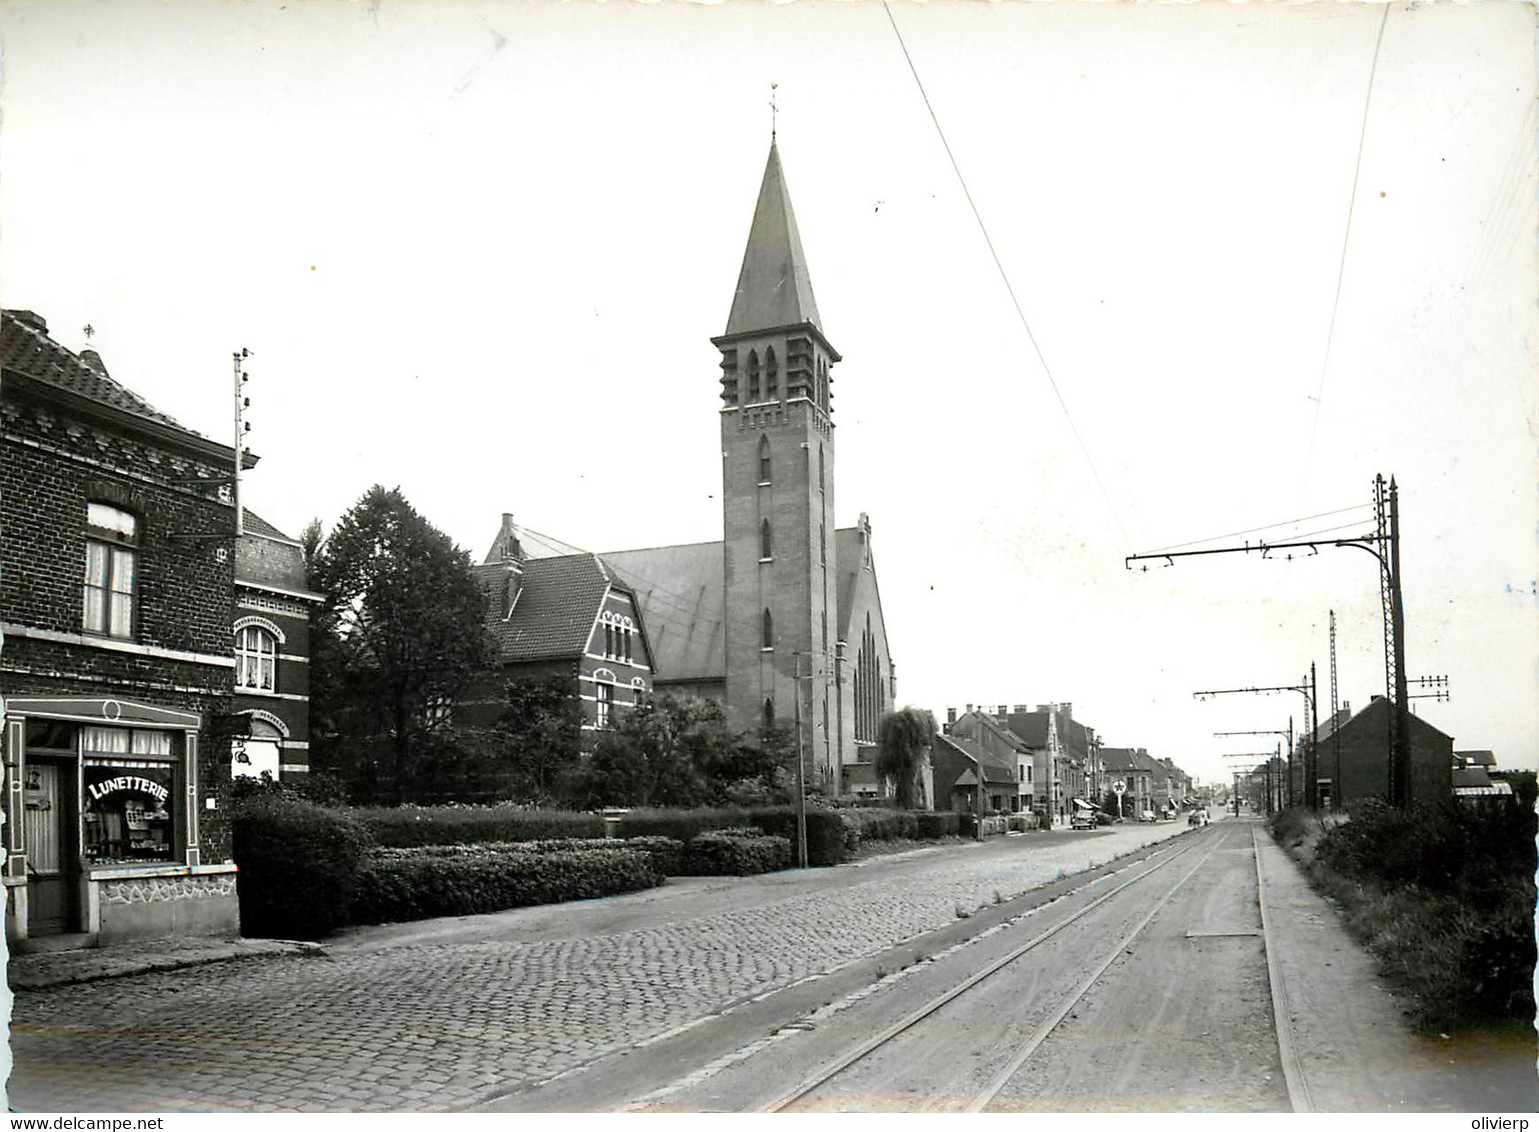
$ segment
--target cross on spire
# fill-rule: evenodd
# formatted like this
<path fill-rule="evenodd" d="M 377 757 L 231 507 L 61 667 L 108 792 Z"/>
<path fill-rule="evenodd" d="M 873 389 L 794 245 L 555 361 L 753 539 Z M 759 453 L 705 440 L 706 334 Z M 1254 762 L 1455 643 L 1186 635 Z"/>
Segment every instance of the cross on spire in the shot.
<path fill-rule="evenodd" d="M 772 114 L 772 145 L 777 137 L 776 136 L 778 109 L 776 99 L 776 91 L 779 83 L 771 82 L 771 96 L 770 103 Z"/>
<path fill-rule="evenodd" d="M 83 328 L 83 332 L 88 344 L 96 332 L 93 326 L 89 323 Z"/>

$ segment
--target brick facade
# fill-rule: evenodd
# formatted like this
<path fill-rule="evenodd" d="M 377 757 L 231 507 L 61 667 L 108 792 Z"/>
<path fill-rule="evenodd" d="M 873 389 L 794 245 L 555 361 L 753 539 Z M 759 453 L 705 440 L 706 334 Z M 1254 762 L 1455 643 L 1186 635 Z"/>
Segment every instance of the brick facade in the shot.
<path fill-rule="evenodd" d="M 74 355 L 48 339 L 44 322 L 29 312 L 5 312 L 1 326 L 0 416 L 5 454 L 0 463 L 0 608 L 4 614 L 0 690 L 4 696 L 7 934 L 16 941 L 38 932 L 82 932 L 106 940 L 168 934 L 189 921 L 230 935 L 239 930 L 230 858 L 228 740 L 222 737 L 234 706 L 230 611 L 234 580 L 234 510 L 216 479 L 229 473 L 235 453 L 181 427 L 111 380 L 95 354 Z M 101 599 L 132 612 L 123 624 L 89 622 L 86 611 L 88 510 L 95 503 L 134 520 L 119 549 L 131 558 L 131 572 L 112 569 L 120 597 Z M 141 881 L 156 890 L 155 911 L 118 915 L 119 898 Z M 181 900 L 199 901 L 190 920 Z M 128 786 L 148 793 L 118 797 Z"/>

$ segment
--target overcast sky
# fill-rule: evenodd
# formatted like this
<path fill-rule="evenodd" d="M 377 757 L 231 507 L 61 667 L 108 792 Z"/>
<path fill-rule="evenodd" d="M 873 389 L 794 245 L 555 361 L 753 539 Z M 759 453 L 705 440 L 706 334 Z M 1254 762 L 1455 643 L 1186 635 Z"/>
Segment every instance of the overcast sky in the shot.
<path fill-rule="evenodd" d="M 293 534 L 315 515 L 329 525 L 374 482 L 399 486 L 425 515 L 480 559 L 506 510 L 528 528 L 598 551 L 721 537 L 718 352 L 769 142 L 771 82 L 778 83 L 780 149 L 826 333 L 845 359 L 834 371 L 839 524 L 869 513 L 901 701 L 931 708 L 1065 701 L 1111 745 L 1144 746 L 1207 780 L 1224 774 L 1224 753 L 1271 751 L 1272 737 L 1215 739 L 1211 732 L 1302 726 L 1302 696 L 1192 698 L 1199 689 L 1298 683 L 1314 660 L 1329 705 L 1328 609 L 1336 609 L 1341 697 L 1360 707 L 1385 687 L 1377 567 L 1348 548 L 1290 562 L 1226 555 L 1129 573 L 1124 555 L 1355 506 L 1290 529 L 1367 531 L 1375 473 L 1400 481 L 1409 673 L 1450 677 L 1452 702 L 1416 701 L 1422 717 L 1507 766 L 1539 766 L 1536 419 L 1534 9 L 1522 3 L 1380 5 L 898 3 L 893 15 L 1047 368 L 1033 349 L 880 3 L 356 3 L 1 0 L 5 77 L 0 99 L 0 299 L 45 316 L 55 339 L 78 351 L 88 322 L 111 374 L 195 430 L 229 437 L 231 349 L 252 349 L 250 507 Z"/>

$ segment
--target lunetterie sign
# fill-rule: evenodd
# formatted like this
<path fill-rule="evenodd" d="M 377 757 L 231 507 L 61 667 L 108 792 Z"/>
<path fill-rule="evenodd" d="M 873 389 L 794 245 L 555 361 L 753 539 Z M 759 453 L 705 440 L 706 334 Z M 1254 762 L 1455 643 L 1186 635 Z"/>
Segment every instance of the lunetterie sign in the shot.
<path fill-rule="evenodd" d="M 124 775 L 107 779 L 98 783 L 87 783 L 87 790 L 92 800 L 99 801 L 111 794 L 122 792 L 146 793 L 160 803 L 165 803 L 169 795 L 168 789 L 161 784 L 140 776 Z"/>

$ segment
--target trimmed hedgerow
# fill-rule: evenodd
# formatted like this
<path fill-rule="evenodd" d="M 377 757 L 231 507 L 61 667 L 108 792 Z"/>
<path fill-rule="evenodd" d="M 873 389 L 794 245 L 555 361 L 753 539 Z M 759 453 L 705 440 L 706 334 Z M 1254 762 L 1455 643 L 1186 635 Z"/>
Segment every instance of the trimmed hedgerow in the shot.
<path fill-rule="evenodd" d="M 677 808 L 633 809 L 623 817 L 620 827 L 620 834 L 628 839 L 638 836 L 662 836 L 686 842 L 700 834 L 719 829 L 750 825 L 750 811 L 737 807 L 702 807 L 690 809 Z"/>
<path fill-rule="evenodd" d="M 682 875 L 683 842 L 670 838 L 647 836 L 626 839 L 584 838 L 411 847 L 387 847 L 376 849 L 372 855 L 379 860 L 409 859 L 420 856 L 443 857 L 519 852 L 588 851 L 592 850 L 631 849 L 646 853 L 659 877 Z"/>
<path fill-rule="evenodd" d="M 959 816 L 956 812 L 943 811 L 941 812 L 921 812 L 916 815 L 917 836 L 922 839 L 939 839 L 944 837 L 957 835 L 959 830 Z"/>
<path fill-rule="evenodd" d="M 838 812 L 821 809 L 807 809 L 806 816 L 808 863 L 817 867 L 837 865 L 845 858 L 845 827 Z M 758 808 L 749 811 L 749 823 L 769 834 L 785 838 L 794 846 L 797 834 L 796 812 L 792 805 Z"/>
<path fill-rule="evenodd" d="M 397 922 L 444 916 L 488 913 L 513 908 L 614 895 L 653 887 L 663 882 L 649 853 L 637 848 L 529 848 L 525 846 L 483 845 L 410 850 L 395 849 L 371 855 L 360 871 L 351 913 L 355 923 Z"/>
<path fill-rule="evenodd" d="M 242 798 L 233 815 L 233 857 L 239 869 L 238 893 L 243 936 L 315 940 L 342 926 L 356 887 L 358 869 L 370 845 L 366 828 L 345 813 L 274 792 Z"/>
<path fill-rule="evenodd" d="M 786 838 L 766 835 L 754 828 L 730 828 L 704 832 L 690 840 L 685 847 L 684 866 L 687 875 L 710 876 L 747 875 L 763 873 L 785 868 L 791 864 L 791 845 Z"/>
<path fill-rule="evenodd" d="M 415 806 L 359 808 L 352 813 L 370 832 L 378 844 L 391 847 L 533 841 L 546 839 L 601 838 L 605 832 L 604 818 L 598 814 L 548 810 L 533 810 L 511 805 L 492 806 Z"/>

